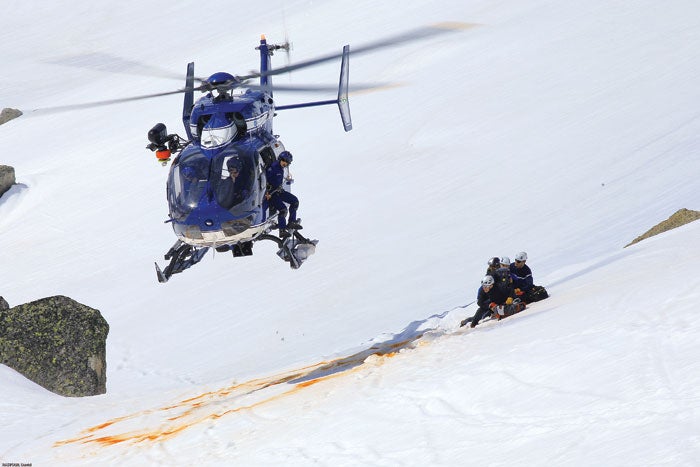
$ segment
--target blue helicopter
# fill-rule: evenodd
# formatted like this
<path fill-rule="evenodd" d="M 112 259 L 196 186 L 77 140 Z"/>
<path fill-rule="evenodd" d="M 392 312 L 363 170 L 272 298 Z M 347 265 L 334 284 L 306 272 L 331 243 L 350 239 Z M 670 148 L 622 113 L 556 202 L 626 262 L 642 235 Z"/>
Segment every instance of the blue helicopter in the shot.
<path fill-rule="evenodd" d="M 276 111 L 323 105 L 337 105 L 345 132 L 352 130 L 348 96 L 349 64 L 350 47 L 346 45 L 340 54 L 331 54 L 276 69 L 271 69 L 271 58 L 276 50 L 289 50 L 289 44 L 268 44 L 263 35 L 257 48 L 260 55 L 260 71 L 244 76 L 234 76 L 225 72 L 217 72 L 195 87 L 194 63 L 188 63 L 184 90 L 128 99 L 136 99 L 184 92 L 182 118 L 187 138 L 168 133 L 166 126 L 160 122 L 148 132 L 148 147 L 165 166 L 172 159 L 166 185 L 169 216 L 177 240 L 163 257 L 170 262 L 162 269 L 156 264 L 157 279 L 162 283 L 199 262 L 211 248 L 219 252 L 231 251 L 234 257 L 252 255 L 254 242 L 266 240 L 275 242 L 279 248 L 277 255 L 296 270 L 315 250 L 318 240 L 307 238 L 299 232 L 300 225 L 293 224 L 276 235 L 272 233 L 277 227 L 277 217 L 268 207 L 266 201 L 266 171 L 282 153 L 288 153 L 277 135 L 273 134 L 273 120 Z M 272 87 L 272 76 L 338 59 L 342 60 L 336 99 L 276 106 L 272 90 L 301 91 L 319 91 L 327 89 L 319 87 Z M 353 53 L 358 54 L 465 28 L 462 23 L 446 23 L 416 29 L 357 48 Z M 206 94 L 194 102 L 194 91 L 202 91 Z M 289 190 L 290 177 L 286 171 L 284 189 Z M 258 78 L 260 84 L 254 85 L 248 81 Z"/>
<path fill-rule="evenodd" d="M 352 127 L 348 98 L 349 90 L 349 45 L 345 46 L 341 53 L 333 53 L 272 70 L 271 58 L 276 50 L 289 50 L 289 44 L 269 44 L 263 35 L 257 48 L 260 56 L 260 70 L 241 77 L 219 71 L 205 79 L 194 77 L 194 62 L 188 64 L 184 88 L 166 92 L 36 109 L 30 111 L 36 115 L 95 107 L 184 93 L 182 118 L 186 137 L 168 133 L 166 126 L 159 122 L 148 133 L 148 149 L 154 152 L 159 161 L 166 166 L 171 162 L 166 185 L 169 210 L 167 222 L 172 224 L 177 240 L 164 256 L 169 263 L 162 269 L 155 263 L 158 281 L 162 283 L 199 262 L 211 248 L 221 252 L 232 252 L 234 257 L 252 255 L 254 242 L 266 240 L 275 242 L 279 248 L 277 255 L 297 270 L 315 250 L 318 240 L 309 239 L 299 232 L 300 223 L 293 223 L 274 235 L 278 217 L 267 203 L 268 182 L 266 172 L 285 151 L 284 145 L 273 131 L 273 119 L 277 111 L 314 106 L 338 105 L 344 131 L 351 131 Z M 341 59 L 339 87 L 305 86 L 272 86 L 272 76 Z M 468 28 L 469 24 L 452 22 L 416 28 L 354 48 L 353 55 L 384 49 Z M 325 92 L 338 90 L 335 99 L 276 106 L 272 90 L 278 91 Z M 290 191 L 291 176 L 285 170 L 283 189 Z M 353 90 L 379 88 L 379 84 L 360 86 L 354 85 Z M 205 93 L 195 102 L 195 91 Z M 121 62 L 130 65 L 137 63 L 127 59 Z M 254 79 L 259 79 L 259 84 L 251 84 Z"/>
<path fill-rule="evenodd" d="M 263 35 L 258 48 L 260 55 L 259 86 L 244 84 L 249 78 L 239 78 L 225 72 L 214 73 L 197 88 L 206 93 L 194 103 L 194 63 L 187 64 L 182 118 L 187 138 L 168 133 L 165 124 L 158 123 L 148 133 L 149 144 L 147 148 L 154 151 L 158 160 L 166 164 L 173 157 L 166 185 L 170 222 L 178 239 L 165 255 L 168 265 L 162 269 L 156 264 L 158 282 L 167 282 L 172 275 L 179 273 L 199 262 L 212 247 L 219 252 L 231 251 L 234 257 L 252 255 L 254 242 L 266 240 L 275 242 L 279 248 L 278 255 L 295 270 L 314 252 L 318 240 L 308 239 L 299 232 L 298 222 L 281 231 L 279 236 L 270 233 L 277 227 L 277 216 L 268 211 L 266 171 L 286 149 L 273 130 L 273 119 L 276 110 L 333 104 L 338 104 L 345 132 L 352 129 L 348 98 L 349 47 L 345 46 L 342 53 L 340 80 L 336 99 L 281 106 L 275 105 L 271 80 L 271 58 L 275 50 L 288 49 L 288 44 L 269 44 Z M 284 190 L 290 190 L 291 179 L 286 168 Z"/>

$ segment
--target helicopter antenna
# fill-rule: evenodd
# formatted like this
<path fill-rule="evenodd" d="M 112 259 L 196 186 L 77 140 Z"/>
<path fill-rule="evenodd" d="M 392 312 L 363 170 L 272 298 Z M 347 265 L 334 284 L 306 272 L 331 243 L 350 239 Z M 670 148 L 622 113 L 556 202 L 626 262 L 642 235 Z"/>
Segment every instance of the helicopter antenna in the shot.
<path fill-rule="evenodd" d="M 292 46 L 289 40 L 288 31 L 286 23 L 286 14 L 284 0 L 282 3 L 282 17 L 284 41 L 284 45 L 286 45 L 285 52 L 286 58 L 285 62 L 285 66 L 288 67 L 291 65 L 291 60 L 290 53 Z M 291 78 L 291 70 L 287 75 Z"/>

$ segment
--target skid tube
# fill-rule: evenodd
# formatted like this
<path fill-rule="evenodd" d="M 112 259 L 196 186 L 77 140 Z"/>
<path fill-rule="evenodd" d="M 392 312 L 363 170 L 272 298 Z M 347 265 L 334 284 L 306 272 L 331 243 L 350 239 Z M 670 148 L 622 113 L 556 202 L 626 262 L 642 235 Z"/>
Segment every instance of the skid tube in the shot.
<path fill-rule="evenodd" d="M 256 240 L 267 240 L 274 241 L 279 247 L 277 254 L 280 258 L 289 263 L 292 269 L 298 269 L 308 257 L 314 253 L 318 240 L 311 240 L 305 237 L 296 230 L 292 230 L 292 235 L 284 239 L 270 234 L 264 234 L 259 236 Z"/>
<path fill-rule="evenodd" d="M 158 280 L 161 284 L 167 282 L 172 275 L 182 272 L 200 261 L 208 251 L 210 247 L 196 247 L 185 243 L 178 239 L 174 245 L 168 251 L 164 256 L 164 260 L 170 260 L 170 262 L 162 271 L 156 262 L 155 266 Z"/>

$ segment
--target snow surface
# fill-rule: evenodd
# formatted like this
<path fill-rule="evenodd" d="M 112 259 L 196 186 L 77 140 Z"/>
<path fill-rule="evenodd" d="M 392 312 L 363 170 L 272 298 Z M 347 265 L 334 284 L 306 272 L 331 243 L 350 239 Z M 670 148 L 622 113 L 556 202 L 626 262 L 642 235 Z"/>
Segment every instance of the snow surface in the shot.
<path fill-rule="evenodd" d="M 696 1 L 502 0 L 271 2 L 267 9 L 231 2 L 213 6 L 192 1 L 48 2 L 5 1 L 0 22 L 3 69 L 0 106 L 23 109 L 26 115 L 0 127 L 1 163 L 15 166 L 18 184 L 0 200 L 0 293 L 13 306 L 60 293 L 99 310 L 109 323 L 107 395 L 80 399 L 60 398 L 0 365 L 0 461 L 35 465 L 698 465 L 700 454 L 700 275 L 699 221 L 623 249 L 628 242 L 680 208 L 700 209 L 700 4 Z M 164 285 L 157 283 L 153 265 L 176 240 L 166 220 L 165 171 L 145 148 L 147 130 L 160 120 L 182 135 L 180 96 L 62 113 L 31 113 L 32 109 L 179 89 L 189 60 L 200 77 L 222 70 L 242 74 L 258 67 L 257 42 L 261 32 L 272 42 L 291 37 L 293 63 L 442 20 L 469 24 L 464 31 L 351 59 L 351 83 L 390 82 L 401 86 L 350 96 L 355 130 L 345 135 L 335 107 L 280 112 L 274 126 L 296 158 L 293 168 L 306 233 L 320 240 L 316 254 L 297 272 L 278 259 L 273 245 L 257 244 L 253 258 L 210 253 L 200 264 Z M 488 258 L 527 250 L 535 277 L 553 296 L 502 322 L 458 330 L 458 322 L 475 311 L 472 304 Z M 339 62 L 275 78 L 281 84 L 336 83 Z M 307 97 L 280 93 L 278 103 L 295 103 Z M 273 64 L 284 66 L 286 57 L 277 53 Z"/>

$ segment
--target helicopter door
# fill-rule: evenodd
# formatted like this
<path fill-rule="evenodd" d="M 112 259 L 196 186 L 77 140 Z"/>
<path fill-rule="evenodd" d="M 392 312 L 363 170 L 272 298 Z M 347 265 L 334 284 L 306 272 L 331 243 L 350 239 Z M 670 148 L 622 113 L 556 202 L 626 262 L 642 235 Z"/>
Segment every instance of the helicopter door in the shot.
<path fill-rule="evenodd" d="M 260 151 L 260 156 L 264 164 L 264 168 L 269 168 L 276 159 L 275 153 L 271 147 L 267 146 Z"/>

